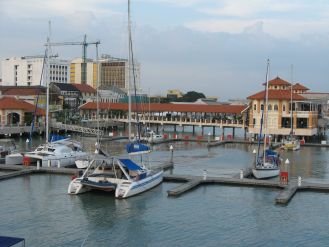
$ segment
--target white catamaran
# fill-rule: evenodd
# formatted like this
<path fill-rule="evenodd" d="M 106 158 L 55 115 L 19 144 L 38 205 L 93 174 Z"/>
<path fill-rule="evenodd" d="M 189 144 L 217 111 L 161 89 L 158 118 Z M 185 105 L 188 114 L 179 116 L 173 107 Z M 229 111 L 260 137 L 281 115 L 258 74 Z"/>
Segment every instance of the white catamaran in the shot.
<path fill-rule="evenodd" d="M 145 163 L 148 159 L 145 159 L 144 155 L 148 155 L 151 151 L 149 147 L 141 143 L 140 142 L 140 129 L 138 123 L 138 138 L 127 144 L 126 148 L 130 158 L 119 158 L 113 157 L 101 160 L 93 160 L 85 171 L 82 176 L 71 181 L 68 188 L 68 194 L 79 194 L 88 191 L 93 190 L 114 191 L 116 198 L 126 198 L 146 191 L 156 186 L 162 182 L 163 178 L 163 170 L 152 170 L 147 167 Z M 134 71 L 135 71 L 132 50 L 131 28 L 130 15 L 130 0 L 128 0 L 128 11 L 129 49 L 128 62 L 129 60 L 129 70 L 128 97 L 129 107 L 128 120 L 129 142 L 131 137 L 131 94 L 130 90 L 131 76 L 131 67 L 132 69 L 135 91 L 135 97 L 136 95 L 136 87 Z M 139 162 L 134 161 L 132 157 L 138 157 Z M 138 114 L 136 114 L 137 118 L 137 124 L 138 122 Z M 137 106 L 136 109 L 138 111 Z"/>
<path fill-rule="evenodd" d="M 34 164 L 39 163 L 40 166 L 64 166 L 73 165 L 77 159 L 88 156 L 87 153 L 83 151 L 81 145 L 74 141 L 69 138 L 52 142 L 49 139 L 49 103 L 50 71 L 50 58 L 51 54 L 50 43 L 50 30 L 47 40 L 46 54 L 45 58 L 46 64 L 45 68 L 46 88 L 46 142 L 43 144 L 38 146 L 34 151 L 25 153 L 23 156 L 29 159 L 29 163 Z M 49 31 L 50 29 L 50 21 L 49 23 Z"/>

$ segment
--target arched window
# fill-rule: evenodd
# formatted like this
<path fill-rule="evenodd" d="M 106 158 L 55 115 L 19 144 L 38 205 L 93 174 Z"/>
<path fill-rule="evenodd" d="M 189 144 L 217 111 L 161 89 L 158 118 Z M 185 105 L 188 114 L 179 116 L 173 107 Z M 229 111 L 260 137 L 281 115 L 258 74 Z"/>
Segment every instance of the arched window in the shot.
<path fill-rule="evenodd" d="M 278 111 L 278 105 L 276 103 L 274 106 L 274 111 Z"/>
<path fill-rule="evenodd" d="M 268 106 L 268 111 L 272 111 L 272 105 L 270 103 Z"/>
<path fill-rule="evenodd" d="M 254 111 L 256 111 L 257 107 L 255 103 L 254 106 Z"/>
<path fill-rule="evenodd" d="M 283 104 L 282 109 L 283 113 L 284 112 L 286 111 L 286 107 L 285 104 Z"/>
<path fill-rule="evenodd" d="M 261 104 L 261 110 L 264 110 L 264 106 L 265 105 Z"/>

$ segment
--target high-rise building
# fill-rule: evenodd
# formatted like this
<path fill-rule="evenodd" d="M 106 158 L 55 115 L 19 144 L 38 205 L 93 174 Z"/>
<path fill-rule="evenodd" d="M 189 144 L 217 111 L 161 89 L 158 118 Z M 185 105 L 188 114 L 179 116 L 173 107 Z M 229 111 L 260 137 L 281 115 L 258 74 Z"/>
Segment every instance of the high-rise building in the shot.
<path fill-rule="evenodd" d="M 103 55 L 99 61 L 100 71 L 100 77 L 99 86 L 114 86 L 122 90 L 126 91 L 128 90 L 129 76 L 129 68 L 127 59 L 114 58 L 110 56 Z M 80 58 L 71 61 L 70 70 L 70 82 L 73 83 L 83 84 L 82 79 L 82 68 L 83 60 Z M 96 88 L 97 78 L 97 65 L 95 61 L 88 59 L 86 62 L 86 81 L 85 83 L 95 88 Z M 133 66 L 135 71 L 135 83 L 138 92 L 140 89 L 140 64 L 136 61 Z M 130 89 L 134 88 L 134 81 L 132 77 L 131 82 Z"/>
<path fill-rule="evenodd" d="M 25 57 L 16 57 L 8 58 L 2 61 L 1 64 L 2 85 L 7 86 L 36 86 L 40 85 L 40 80 L 42 86 L 45 86 L 46 82 L 42 77 L 43 73 L 44 61 L 44 56 L 27 56 Z M 67 83 L 68 81 L 69 66 L 69 62 L 65 60 L 53 59 L 53 58 L 49 60 L 49 76 L 50 82 Z"/>

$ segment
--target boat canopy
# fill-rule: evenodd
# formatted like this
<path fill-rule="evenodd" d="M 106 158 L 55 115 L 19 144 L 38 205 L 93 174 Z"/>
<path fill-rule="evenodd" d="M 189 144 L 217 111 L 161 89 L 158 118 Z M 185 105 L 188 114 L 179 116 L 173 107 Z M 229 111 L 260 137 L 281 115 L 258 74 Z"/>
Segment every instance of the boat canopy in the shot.
<path fill-rule="evenodd" d="M 275 151 L 268 149 L 265 151 L 265 155 L 268 156 L 278 156 L 278 153 Z"/>
<path fill-rule="evenodd" d="M 57 135 L 51 135 L 50 140 L 50 142 L 55 142 L 65 140 L 67 140 L 71 138 L 67 136 Z"/>
<path fill-rule="evenodd" d="M 131 160 L 129 159 L 119 159 L 120 162 L 130 170 L 141 170 L 142 168 Z"/>
<path fill-rule="evenodd" d="M 8 237 L 4 236 L 0 236 L 0 246 L 3 247 L 9 247 L 17 244 L 23 242 L 25 247 L 25 240 L 24 238 Z"/>
<path fill-rule="evenodd" d="M 136 154 L 141 153 L 143 153 L 150 152 L 150 148 L 146 145 L 142 144 L 138 142 L 132 142 L 134 143 L 129 143 L 126 145 L 126 149 L 129 154 L 136 153 Z"/>

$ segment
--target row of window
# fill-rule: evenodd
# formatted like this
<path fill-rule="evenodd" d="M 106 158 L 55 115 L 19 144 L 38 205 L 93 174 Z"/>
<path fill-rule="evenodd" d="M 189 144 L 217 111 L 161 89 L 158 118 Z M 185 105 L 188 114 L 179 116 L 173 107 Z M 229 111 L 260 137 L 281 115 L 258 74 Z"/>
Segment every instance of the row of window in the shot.
<path fill-rule="evenodd" d="M 278 111 L 278 106 L 276 103 L 272 108 L 272 106 L 270 103 L 268 106 L 268 111 L 272 111 L 273 108 L 274 111 Z M 283 112 L 286 111 L 286 105 L 282 105 L 282 110 Z M 254 108 L 253 108 L 255 112 L 257 109 L 257 107 L 255 103 L 254 105 Z M 264 106 L 265 105 L 261 104 L 261 110 L 264 110 Z"/>

